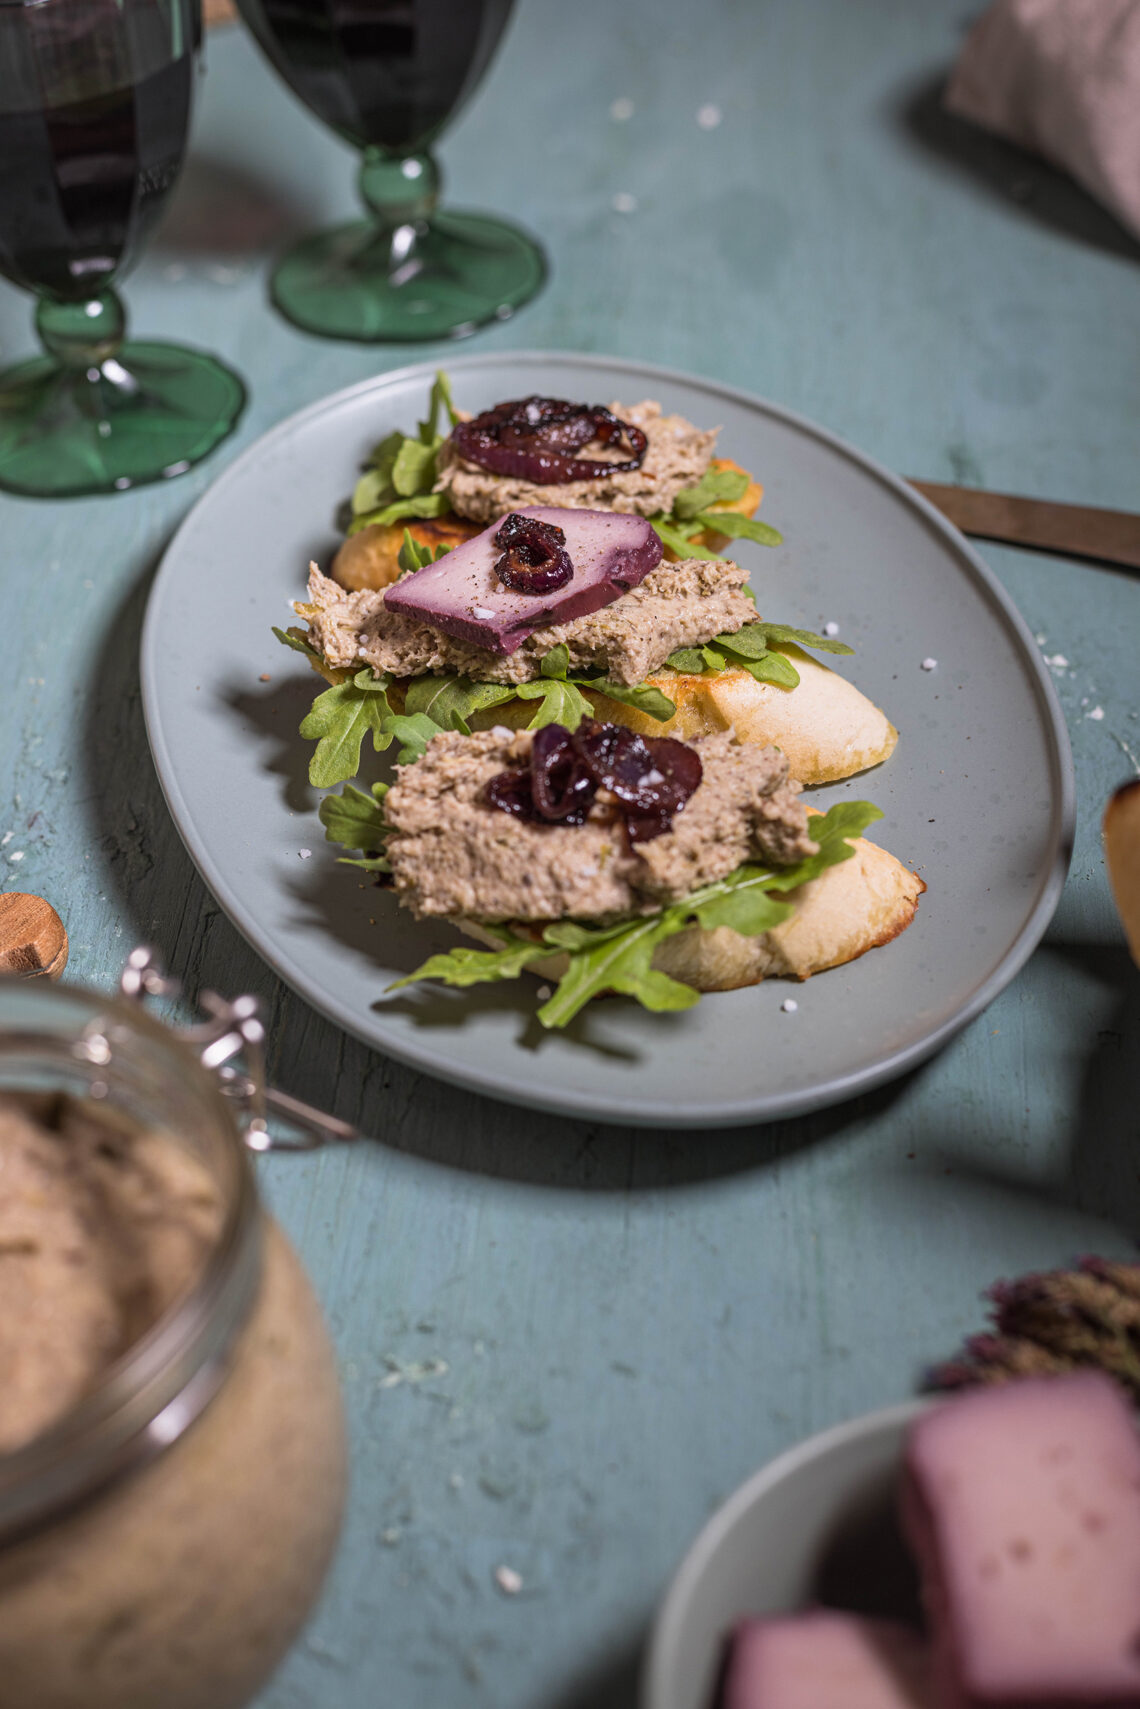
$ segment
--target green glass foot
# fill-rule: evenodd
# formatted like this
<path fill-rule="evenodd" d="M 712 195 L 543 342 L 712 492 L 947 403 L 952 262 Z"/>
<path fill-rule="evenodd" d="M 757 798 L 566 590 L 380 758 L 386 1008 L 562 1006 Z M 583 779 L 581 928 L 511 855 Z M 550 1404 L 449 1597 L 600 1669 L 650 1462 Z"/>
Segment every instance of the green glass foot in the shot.
<path fill-rule="evenodd" d="M 272 301 L 284 315 L 303 330 L 323 336 L 363 342 L 425 341 L 466 336 L 491 320 L 506 319 L 537 292 L 547 276 L 544 253 L 530 237 L 508 222 L 475 213 L 445 211 L 434 214 L 424 227 L 407 225 L 383 232 L 364 220 L 305 239 L 278 265 L 271 282 Z"/>
<path fill-rule="evenodd" d="M 168 343 L 128 341 L 85 369 L 44 356 L 0 373 L 0 488 L 32 496 L 57 497 L 106 493 L 177 476 L 196 464 L 233 430 L 247 397 L 241 380 L 218 360 L 199 352 Z"/>

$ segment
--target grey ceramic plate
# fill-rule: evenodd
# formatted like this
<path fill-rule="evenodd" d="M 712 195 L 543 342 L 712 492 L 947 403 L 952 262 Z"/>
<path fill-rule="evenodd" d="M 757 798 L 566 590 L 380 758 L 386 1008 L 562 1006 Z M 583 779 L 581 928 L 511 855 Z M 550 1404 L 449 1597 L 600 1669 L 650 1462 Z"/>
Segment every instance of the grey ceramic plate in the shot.
<path fill-rule="evenodd" d="M 817 1435 L 782 1454 L 735 1491 L 704 1526 L 676 1573 L 654 1625 L 642 1681 L 642 1709 L 711 1709 L 728 1634 L 743 1616 L 789 1612 L 821 1604 L 881 1617 L 918 1618 L 917 1579 L 895 1523 L 898 1478 L 906 1429 L 931 1402 L 917 1399 L 864 1416 Z"/>
<path fill-rule="evenodd" d="M 1064 882 L 1073 822 L 1071 760 L 1059 707 L 1031 636 L 992 575 L 951 526 L 893 476 L 818 428 L 741 392 L 645 365 L 552 352 L 461 357 L 448 362 L 458 403 L 472 411 L 529 392 L 607 401 L 654 397 L 700 424 L 722 424 L 721 448 L 765 482 L 764 516 L 784 531 L 784 548 L 741 547 L 764 616 L 806 627 L 834 620 L 858 652 L 840 665 L 902 731 L 897 753 L 879 770 L 819 793 L 820 805 L 845 793 L 877 801 L 887 817 L 873 833 L 928 882 L 916 923 L 896 943 L 799 987 L 779 981 L 709 998 L 684 1015 L 652 1016 L 625 998 L 593 1004 L 564 1034 L 544 1035 L 535 1022 L 532 979 L 458 992 L 428 985 L 385 996 L 389 983 L 456 939 L 446 927 L 420 926 L 326 846 L 305 775 L 309 747 L 295 733 L 316 684 L 270 633 L 302 590 L 310 556 L 327 566 L 337 539 L 334 516 L 370 446 L 398 425 L 409 429 L 422 414 L 432 369 L 426 363 L 381 376 L 312 406 L 275 428 L 234 463 L 192 510 L 167 552 L 152 592 L 142 643 L 142 684 L 151 747 L 170 809 L 193 859 L 224 910 L 281 977 L 313 1005 L 376 1048 L 457 1084 L 542 1109 L 647 1125 L 719 1126 L 792 1115 L 862 1092 L 920 1062 L 984 1007 L 1018 970 L 1044 932 Z"/>

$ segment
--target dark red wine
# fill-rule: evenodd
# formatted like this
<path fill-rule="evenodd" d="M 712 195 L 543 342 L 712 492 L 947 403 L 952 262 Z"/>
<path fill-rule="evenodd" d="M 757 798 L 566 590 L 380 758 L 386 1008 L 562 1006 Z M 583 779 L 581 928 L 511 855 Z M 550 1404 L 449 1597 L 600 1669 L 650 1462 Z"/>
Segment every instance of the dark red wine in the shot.
<path fill-rule="evenodd" d="M 239 0 L 240 11 L 283 79 L 319 118 L 359 148 L 369 144 L 411 152 L 429 143 L 478 82 L 505 26 L 512 0 Z"/>
<path fill-rule="evenodd" d="M 18 285 L 73 301 L 94 297 L 124 268 L 156 217 L 179 172 L 189 116 L 192 62 L 188 43 L 184 52 L 137 82 L 84 92 L 81 82 L 74 99 L 56 104 L 7 110 L 0 67 L 0 270 Z"/>

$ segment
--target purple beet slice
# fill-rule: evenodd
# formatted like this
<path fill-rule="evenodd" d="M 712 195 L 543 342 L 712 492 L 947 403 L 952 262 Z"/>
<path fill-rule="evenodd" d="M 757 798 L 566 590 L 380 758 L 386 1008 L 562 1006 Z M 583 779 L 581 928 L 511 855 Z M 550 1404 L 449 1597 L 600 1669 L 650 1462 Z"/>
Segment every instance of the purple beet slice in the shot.
<path fill-rule="evenodd" d="M 603 608 L 637 585 L 661 561 L 662 546 L 655 532 L 643 517 L 617 512 L 530 507 L 516 513 L 562 529 L 566 537 L 565 551 L 573 567 L 573 575 L 563 586 L 539 595 L 507 589 L 495 571 L 504 549 L 495 540 L 502 518 L 436 562 L 402 578 L 385 592 L 385 606 L 423 621 L 435 629 L 500 656 L 511 653 L 540 627 L 565 623 Z"/>

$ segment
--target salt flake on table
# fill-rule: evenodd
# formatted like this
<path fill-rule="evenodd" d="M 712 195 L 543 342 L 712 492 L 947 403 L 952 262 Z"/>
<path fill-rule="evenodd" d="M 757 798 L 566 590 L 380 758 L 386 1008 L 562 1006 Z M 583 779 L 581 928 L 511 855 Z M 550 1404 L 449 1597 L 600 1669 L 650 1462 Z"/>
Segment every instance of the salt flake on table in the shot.
<path fill-rule="evenodd" d="M 301 849 L 299 852 L 299 856 L 302 860 L 311 858 L 312 852 L 310 849 Z"/>
<path fill-rule="evenodd" d="M 928 672 L 933 672 L 937 667 L 938 661 L 932 657 L 926 657 L 921 662 L 921 670 Z"/>
<path fill-rule="evenodd" d="M 722 121 L 723 116 L 720 108 L 715 103 L 706 103 L 699 108 L 696 115 L 696 123 L 703 129 L 710 130 L 719 126 Z"/>
<path fill-rule="evenodd" d="M 24 851 L 13 851 L 8 857 L 9 860 L 14 863 L 21 861 L 26 857 Z"/>
<path fill-rule="evenodd" d="M 829 638 L 835 638 L 839 633 L 839 624 L 833 621 L 827 621 L 823 627 L 823 634 Z"/>
<path fill-rule="evenodd" d="M 1096 721 L 1104 720 L 1105 714 L 1103 706 L 1097 705 L 1090 710 L 1086 715 L 1089 720 Z"/>
<path fill-rule="evenodd" d="M 611 119 L 616 122 L 624 122 L 632 118 L 635 110 L 634 102 L 628 97 L 623 96 L 615 99 L 611 104 L 609 111 Z"/>
<path fill-rule="evenodd" d="M 521 1575 L 509 1566 L 501 1565 L 494 1570 L 494 1580 L 502 1592 L 507 1595 L 516 1595 L 523 1589 L 523 1581 Z"/>
<path fill-rule="evenodd" d="M 629 215 L 637 209 L 637 198 L 631 193 L 623 191 L 615 194 L 612 200 L 612 206 L 615 212 Z"/>
<path fill-rule="evenodd" d="M 1060 670 L 1067 669 L 1070 662 L 1067 657 L 1060 653 L 1057 653 L 1051 656 L 1046 656 L 1045 660 L 1046 664 L 1052 668 Z"/>
<path fill-rule="evenodd" d="M 781 1010 L 786 1013 L 795 1013 L 798 1009 L 798 1004 L 796 1000 L 792 998 L 786 998 L 781 1004 Z"/>

